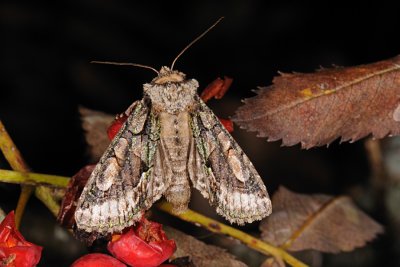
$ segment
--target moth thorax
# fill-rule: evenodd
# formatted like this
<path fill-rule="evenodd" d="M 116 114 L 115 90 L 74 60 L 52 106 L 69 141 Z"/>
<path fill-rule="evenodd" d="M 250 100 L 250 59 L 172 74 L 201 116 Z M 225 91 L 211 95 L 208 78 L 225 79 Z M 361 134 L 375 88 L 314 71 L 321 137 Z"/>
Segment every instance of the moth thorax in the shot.
<path fill-rule="evenodd" d="M 195 97 L 197 94 L 198 83 L 194 78 L 189 80 L 185 80 L 178 82 L 168 82 L 161 84 L 153 82 L 152 83 L 144 84 L 144 94 L 148 96 L 152 103 L 152 107 L 161 112 L 167 112 L 172 114 L 176 114 L 183 111 L 186 111 L 192 107 L 196 102 Z"/>

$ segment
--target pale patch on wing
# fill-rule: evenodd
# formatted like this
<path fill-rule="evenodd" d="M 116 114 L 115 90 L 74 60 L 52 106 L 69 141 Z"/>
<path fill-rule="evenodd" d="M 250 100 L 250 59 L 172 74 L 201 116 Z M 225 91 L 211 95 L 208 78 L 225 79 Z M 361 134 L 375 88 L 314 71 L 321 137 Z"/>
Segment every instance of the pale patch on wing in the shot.
<path fill-rule="evenodd" d="M 100 177 L 96 180 L 96 184 L 97 188 L 103 191 L 107 191 L 111 186 L 117 178 L 120 169 L 118 164 L 116 158 L 112 157 L 107 159 L 104 164 L 106 167 L 104 170 L 103 175 L 99 176 Z"/>
<path fill-rule="evenodd" d="M 135 109 L 132 115 L 132 119 L 128 125 L 127 125 L 129 130 L 131 130 L 133 134 L 138 134 L 143 130 L 145 123 L 147 119 L 147 114 L 148 110 L 146 109 L 138 109 L 140 110 Z"/>
<path fill-rule="evenodd" d="M 110 233 L 119 232 L 126 228 L 127 224 L 131 224 L 140 219 L 142 214 L 140 211 L 136 212 L 133 212 L 138 205 L 138 199 L 129 199 L 128 196 L 132 196 L 132 192 L 127 193 L 125 198 L 113 199 L 100 203 L 91 205 L 90 207 L 77 210 L 75 218 L 79 220 L 79 228 L 89 232 Z"/>
<path fill-rule="evenodd" d="M 269 198 L 265 197 L 261 197 L 257 195 L 250 193 L 244 193 L 236 192 L 232 194 L 224 193 L 220 195 L 219 202 L 217 208 L 217 213 L 223 216 L 232 223 L 236 223 L 240 225 L 246 223 L 250 223 L 256 220 L 260 220 L 269 215 L 272 211 L 271 207 L 271 202 Z"/>
<path fill-rule="evenodd" d="M 245 182 L 249 179 L 249 175 L 246 172 L 242 167 L 242 163 L 236 155 L 235 151 L 232 149 L 230 149 L 227 156 L 229 165 L 230 166 L 233 173 L 237 179 L 244 183 Z"/>
<path fill-rule="evenodd" d="M 127 150 L 129 146 L 127 139 L 123 138 L 120 138 L 116 144 L 114 148 L 114 152 L 119 164 L 122 165 L 122 164 L 125 159 L 125 155 Z"/>
<path fill-rule="evenodd" d="M 228 136 L 222 132 L 220 132 L 217 136 L 219 141 L 222 146 L 223 151 L 228 151 L 228 150 L 231 146 L 230 140 Z"/>

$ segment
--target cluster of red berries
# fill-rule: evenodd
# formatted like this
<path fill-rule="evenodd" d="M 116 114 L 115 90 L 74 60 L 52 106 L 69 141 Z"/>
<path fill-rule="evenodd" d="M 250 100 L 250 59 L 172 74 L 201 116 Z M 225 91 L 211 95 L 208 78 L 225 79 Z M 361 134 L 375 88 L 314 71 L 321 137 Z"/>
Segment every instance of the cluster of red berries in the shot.
<path fill-rule="evenodd" d="M 88 254 L 80 258 L 73 263 L 70 267 L 124 267 L 131 266 L 136 267 L 175 266 L 168 264 L 161 264 L 165 261 L 174 253 L 176 246 L 174 240 L 169 240 L 166 236 L 161 224 L 149 221 L 143 218 L 138 224 L 119 235 L 114 235 L 112 239 L 108 244 L 107 249 L 114 256 L 98 253 Z M 10 212 L 0 225 L 0 266 L 9 267 L 35 267 L 39 262 L 41 257 L 42 247 L 29 242 L 28 243 L 15 226 L 14 212 Z"/>

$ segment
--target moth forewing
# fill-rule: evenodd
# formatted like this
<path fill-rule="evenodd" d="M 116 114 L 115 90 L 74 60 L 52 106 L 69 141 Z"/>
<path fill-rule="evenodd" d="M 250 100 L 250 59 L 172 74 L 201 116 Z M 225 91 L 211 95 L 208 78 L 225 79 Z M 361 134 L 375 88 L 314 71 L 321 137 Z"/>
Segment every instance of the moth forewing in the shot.
<path fill-rule="evenodd" d="M 196 163 L 196 170 L 190 172 L 193 185 L 206 197 L 209 196 L 210 204 L 216 207 L 217 212 L 233 223 L 241 224 L 248 223 L 261 219 L 270 214 L 272 210 L 271 202 L 265 186 L 261 178 L 248 158 L 210 109 L 206 106 L 202 100 L 198 98 L 199 104 L 199 108 L 192 116 L 192 126 L 198 134 L 194 136 L 197 151 L 193 151 L 191 154 L 194 159 L 188 161 L 197 161 L 200 156 L 202 164 Z"/>
<path fill-rule="evenodd" d="M 154 170 L 154 166 L 159 166 L 162 162 L 160 154 L 157 150 L 159 127 L 155 126 L 156 121 L 149 119 L 153 115 L 145 100 L 137 102 L 130 112 L 128 118 L 103 155 L 91 175 L 78 201 L 75 217 L 77 228 L 89 232 L 97 232 L 101 234 L 117 232 L 122 230 L 140 219 L 143 211 L 151 207 L 151 204 L 162 196 L 163 191 L 167 186 L 168 178 Z"/>
<path fill-rule="evenodd" d="M 144 85 L 144 98 L 134 103 L 127 111 L 128 118 L 100 160 L 92 174 L 79 200 L 75 217 L 78 228 L 89 232 L 110 233 L 120 231 L 139 220 L 143 211 L 149 209 L 153 203 L 163 195 L 173 205 L 175 213 L 186 211 L 190 198 L 190 181 L 217 210 L 223 216 L 231 222 L 241 224 L 261 219 L 271 213 L 271 202 L 264 184 L 248 158 L 212 112 L 197 95 L 198 82 L 193 79 L 186 79 L 184 74 L 163 66 L 155 79 L 150 83 Z"/>

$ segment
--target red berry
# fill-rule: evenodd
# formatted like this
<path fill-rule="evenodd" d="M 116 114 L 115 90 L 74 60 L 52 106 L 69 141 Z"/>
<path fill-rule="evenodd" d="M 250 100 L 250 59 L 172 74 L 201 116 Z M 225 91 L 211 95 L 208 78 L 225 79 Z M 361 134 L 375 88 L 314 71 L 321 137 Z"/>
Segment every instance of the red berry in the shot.
<path fill-rule="evenodd" d="M 160 224 L 143 219 L 133 228 L 132 228 L 127 232 L 121 235 L 109 242 L 108 247 L 110 253 L 120 260 L 131 266 L 138 267 L 153 267 L 158 266 L 172 255 L 176 248 L 175 240 L 168 240 Z"/>
<path fill-rule="evenodd" d="M 21 233 L 16 229 L 15 223 L 14 212 L 12 211 L 4 218 L 0 225 L 0 266 L 11 267 L 32 267 L 37 265 L 40 260 L 41 255 L 42 247 L 36 245 L 25 240 Z"/>
<path fill-rule="evenodd" d="M 125 264 L 110 256 L 105 254 L 97 253 L 91 253 L 93 254 L 88 254 L 83 256 L 74 262 L 71 266 L 72 267 L 127 267 Z"/>

